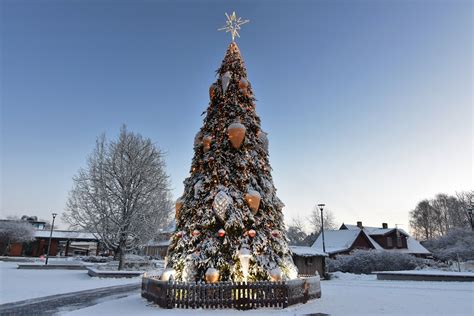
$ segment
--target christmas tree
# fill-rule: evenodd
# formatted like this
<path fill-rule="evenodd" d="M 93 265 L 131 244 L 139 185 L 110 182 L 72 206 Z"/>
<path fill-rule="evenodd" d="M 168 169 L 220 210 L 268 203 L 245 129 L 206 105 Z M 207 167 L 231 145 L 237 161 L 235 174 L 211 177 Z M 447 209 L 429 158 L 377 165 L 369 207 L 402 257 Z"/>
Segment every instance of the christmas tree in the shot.
<path fill-rule="evenodd" d="M 217 81 L 211 85 L 209 90 L 210 100 L 203 126 L 195 137 L 193 159 L 189 177 L 184 182 L 184 194 L 176 201 L 176 230 L 172 237 L 168 251 L 166 269 L 164 275 L 172 275 L 176 280 L 189 282 L 202 281 L 212 282 L 223 281 L 241 281 L 282 280 L 296 278 L 297 272 L 292 260 L 285 231 L 282 210 L 284 205 L 276 195 L 276 191 L 272 178 L 268 155 L 268 142 L 266 133 L 261 130 L 259 118 L 255 110 L 255 100 L 240 51 L 236 43 L 232 41 L 228 48 L 223 61 L 217 72 Z"/>

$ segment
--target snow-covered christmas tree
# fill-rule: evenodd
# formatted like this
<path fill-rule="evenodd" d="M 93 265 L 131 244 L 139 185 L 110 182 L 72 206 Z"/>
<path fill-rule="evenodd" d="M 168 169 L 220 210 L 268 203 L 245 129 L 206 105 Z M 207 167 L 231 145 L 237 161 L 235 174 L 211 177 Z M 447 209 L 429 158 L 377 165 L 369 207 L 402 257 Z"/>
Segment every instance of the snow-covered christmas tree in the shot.
<path fill-rule="evenodd" d="M 210 86 L 209 92 L 210 100 L 203 126 L 195 137 L 193 159 L 189 177 L 184 182 L 184 194 L 176 201 L 176 230 L 171 239 L 168 251 L 166 269 L 163 275 L 166 278 L 172 275 L 176 280 L 192 282 L 197 281 L 215 282 L 222 281 L 252 281 L 271 280 L 276 281 L 297 278 L 297 271 L 292 259 L 285 231 L 282 210 L 284 205 L 277 196 L 275 187 L 273 183 L 268 156 L 268 143 L 267 134 L 261 130 L 260 121 L 255 108 L 255 99 L 241 54 L 233 35 L 233 39 L 217 72 L 218 80 Z"/>

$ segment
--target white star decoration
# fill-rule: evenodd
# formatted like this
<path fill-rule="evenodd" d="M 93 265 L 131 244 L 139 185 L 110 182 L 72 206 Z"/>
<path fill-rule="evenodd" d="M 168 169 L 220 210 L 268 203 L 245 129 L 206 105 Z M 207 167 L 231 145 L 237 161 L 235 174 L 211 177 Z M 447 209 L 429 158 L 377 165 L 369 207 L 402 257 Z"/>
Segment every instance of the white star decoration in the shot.
<path fill-rule="evenodd" d="M 231 32 L 232 37 L 232 41 L 234 41 L 236 36 L 240 37 L 238 30 L 241 30 L 240 26 L 244 24 L 249 22 L 249 20 L 244 20 L 243 21 L 241 17 L 239 17 L 237 19 L 235 11 L 229 16 L 226 12 L 225 14 L 227 18 L 226 24 L 224 27 L 217 29 L 220 31 L 225 30 L 227 34 L 227 32 Z"/>

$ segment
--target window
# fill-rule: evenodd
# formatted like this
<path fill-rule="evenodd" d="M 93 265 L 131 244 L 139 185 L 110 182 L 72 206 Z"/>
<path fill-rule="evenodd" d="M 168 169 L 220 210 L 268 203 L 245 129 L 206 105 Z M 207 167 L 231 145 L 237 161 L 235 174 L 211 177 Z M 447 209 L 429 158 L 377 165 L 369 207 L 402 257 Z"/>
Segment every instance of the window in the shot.
<path fill-rule="evenodd" d="M 397 246 L 398 248 L 402 248 L 402 239 L 400 235 L 398 236 L 397 237 Z"/>
<path fill-rule="evenodd" d="M 393 241 L 391 236 L 388 236 L 386 241 L 387 247 L 388 248 L 392 248 L 393 246 Z"/>

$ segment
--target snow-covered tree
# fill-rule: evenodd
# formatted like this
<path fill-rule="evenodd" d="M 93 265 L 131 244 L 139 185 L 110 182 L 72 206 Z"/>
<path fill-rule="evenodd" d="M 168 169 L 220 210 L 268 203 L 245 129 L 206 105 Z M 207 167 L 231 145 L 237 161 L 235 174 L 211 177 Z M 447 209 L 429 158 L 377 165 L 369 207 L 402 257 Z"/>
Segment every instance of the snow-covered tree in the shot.
<path fill-rule="evenodd" d="M 302 220 L 299 218 L 294 218 L 292 222 L 288 227 L 287 232 L 287 236 L 289 240 L 290 245 L 297 245 L 301 246 L 305 245 L 305 240 L 307 237 L 307 235 L 304 230 L 304 226 Z"/>
<path fill-rule="evenodd" d="M 10 248 L 12 243 L 19 243 L 26 242 L 34 240 L 34 234 L 35 228 L 29 223 L 24 221 L 2 220 L 0 222 L 0 252 L 3 255 L 8 255 Z"/>
<path fill-rule="evenodd" d="M 165 164 L 162 151 L 156 147 L 150 139 L 128 131 L 124 125 L 117 140 L 108 141 L 104 135 L 98 138 L 95 149 L 89 157 L 87 167 L 80 170 L 73 179 L 74 183 L 73 188 L 70 193 L 64 218 L 72 227 L 85 229 L 97 234 L 107 247 L 113 250 L 119 262 L 119 269 L 123 268 L 123 254 L 131 250 L 135 249 L 154 237 L 160 228 L 164 228 L 169 224 L 172 207 L 169 190 L 169 180 L 165 170 Z"/>
<path fill-rule="evenodd" d="M 255 109 L 255 99 L 238 46 L 233 41 L 229 46 L 221 66 L 217 72 L 218 80 L 210 86 L 210 101 L 202 127 L 195 137 L 194 156 L 189 176 L 184 182 L 184 192 L 176 204 L 176 231 L 172 236 L 168 254 L 167 267 L 176 271 L 176 279 L 190 281 L 205 280 L 206 271 L 217 274 L 220 281 L 231 280 L 246 280 L 239 256 L 250 256 L 248 280 L 266 280 L 296 277 L 297 271 L 292 261 L 285 230 L 282 211 L 284 205 L 276 195 L 276 191 L 271 174 L 271 169 L 268 158 L 268 145 L 267 134 L 261 130 L 260 121 Z"/>

